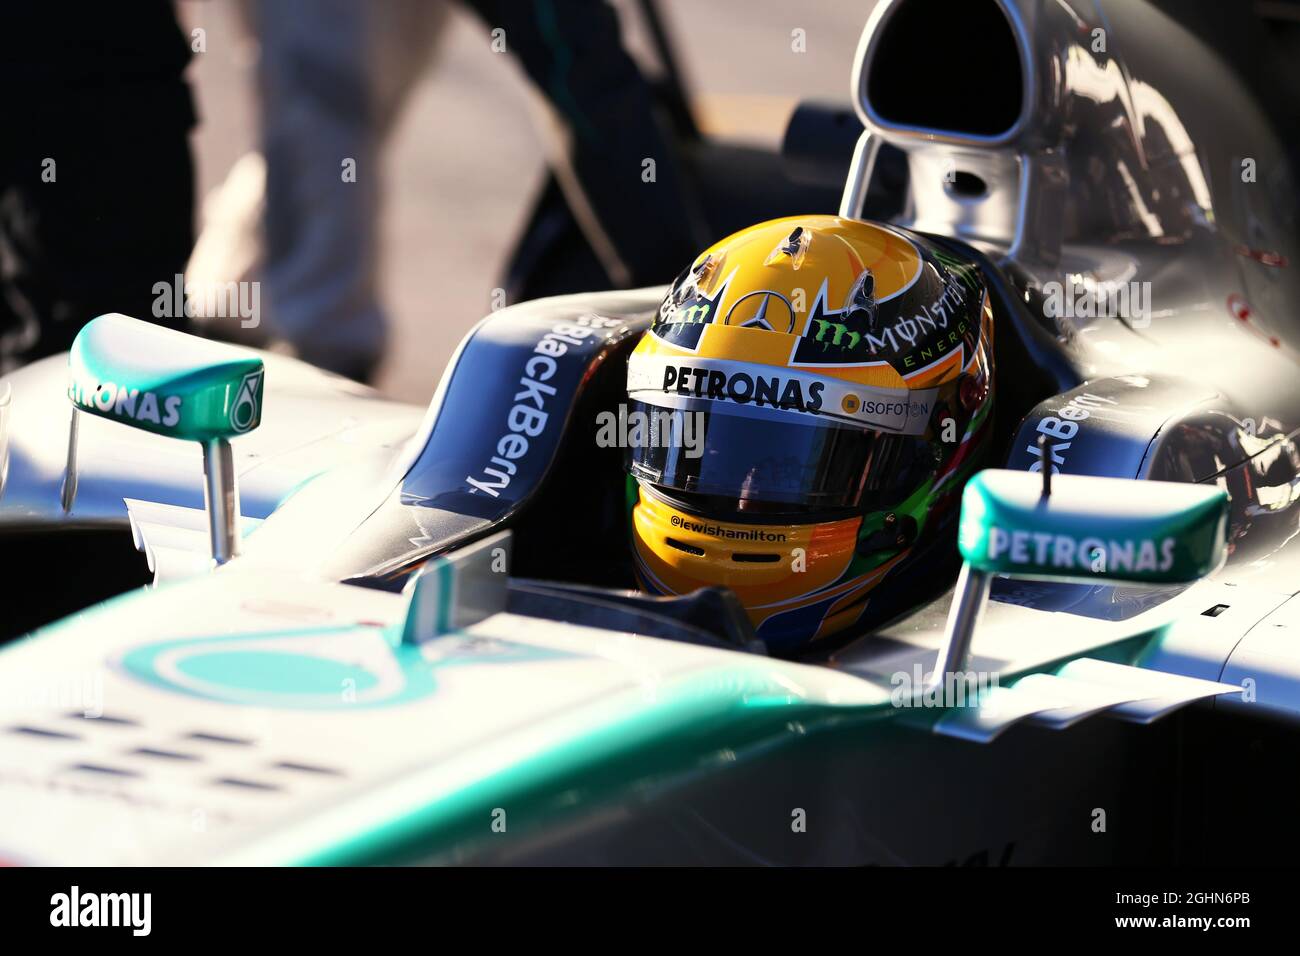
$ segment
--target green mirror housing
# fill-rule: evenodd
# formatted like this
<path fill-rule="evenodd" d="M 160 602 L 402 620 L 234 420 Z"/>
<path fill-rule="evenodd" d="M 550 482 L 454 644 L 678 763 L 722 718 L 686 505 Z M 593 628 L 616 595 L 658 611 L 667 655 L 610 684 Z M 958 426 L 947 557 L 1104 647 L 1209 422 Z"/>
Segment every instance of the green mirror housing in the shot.
<path fill-rule="evenodd" d="M 118 314 L 105 314 L 87 323 L 77 335 L 70 350 L 68 395 L 73 404 L 62 500 L 64 511 L 71 514 L 76 499 L 78 415 L 82 411 L 164 436 L 200 442 L 203 450 L 206 504 L 214 563 L 221 565 L 238 554 L 240 509 L 231 438 L 250 432 L 260 424 L 265 374 L 262 359 L 248 350 L 203 339 Z"/>
<path fill-rule="evenodd" d="M 1052 475 L 1050 493 L 1045 495 L 1042 477 L 1036 473 L 985 469 L 968 482 L 963 495 L 959 535 L 959 551 L 973 569 L 987 573 L 1094 583 L 1101 580 L 1147 583 L 1191 583 L 1221 566 L 1226 554 L 1227 494 L 1216 486 L 1074 475 Z"/>
<path fill-rule="evenodd" d="M 995 575 L 1095 583 L 1100 580 L 1155 584 L 1192 583 L 1219 568 L 1225 559 L 1228 500 L 1224 490 L 1206 485 L 990 469 L 979 472 L 964 488 L 957 544 L 964 561 L 950 607 L 944 635 L 927 688 L 943 685 L 950 675 L 962 673 Z"/>
<path fill-rule="evenodd" d="M 161 435 L 202 442 L 231 438 L 248 432 L 260 425 L 264 376 L 263 360 L 247 350 L 193 336 L 118 314 L 106 314 L 93 319 L 77 334 L 69 354 L 69 399 L 81 410 Z"/>

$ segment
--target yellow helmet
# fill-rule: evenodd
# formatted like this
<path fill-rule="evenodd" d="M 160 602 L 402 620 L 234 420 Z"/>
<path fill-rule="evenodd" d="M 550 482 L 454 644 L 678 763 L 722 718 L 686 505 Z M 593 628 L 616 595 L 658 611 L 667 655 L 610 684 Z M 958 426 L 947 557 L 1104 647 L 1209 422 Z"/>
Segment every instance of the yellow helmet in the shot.
<path fill-rule="evenodd" d="M 738 232 L 704 251 L 677 279 L 628 363 L 629 416 L 638 415 L 646 433 L 631 440 L 632 534 L 637 573 L 646 589 L 673 595 L 716 584 L 734 590 L 770 650 L 792 654 L 831 634 L 846 635 L 903 609 L 899 601 L 918 592 L 907 570 L 950 526 L 964 477 L 977 462 L 991 414 L 992 319 L 982 275 L 974 264 L 926 239 L 883 225 L 826 216 L 800 216 L 766 222 Z"/>

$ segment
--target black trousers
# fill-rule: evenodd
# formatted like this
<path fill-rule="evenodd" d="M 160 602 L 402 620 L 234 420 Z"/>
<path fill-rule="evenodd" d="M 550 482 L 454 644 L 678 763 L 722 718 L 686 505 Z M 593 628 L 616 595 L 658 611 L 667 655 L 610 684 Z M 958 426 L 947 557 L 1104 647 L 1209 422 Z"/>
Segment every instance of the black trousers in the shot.
<path fill-rule="evenodd" d="M 607 245 L 625 274 L 611 277 L 616 285 L 637 286 L 668 282 L 694 259 L 702 242 L 693 229 L 685 183 L 670 144 L 656 116 L 651 89 L 623 45 L 616 11 L 604 0 L 462 0 L 491 29 L 502 28 L 507 51 L 516 57 L 564 130 L 566 170 L 556 170 L 566 196 L 593 248 Z"/>

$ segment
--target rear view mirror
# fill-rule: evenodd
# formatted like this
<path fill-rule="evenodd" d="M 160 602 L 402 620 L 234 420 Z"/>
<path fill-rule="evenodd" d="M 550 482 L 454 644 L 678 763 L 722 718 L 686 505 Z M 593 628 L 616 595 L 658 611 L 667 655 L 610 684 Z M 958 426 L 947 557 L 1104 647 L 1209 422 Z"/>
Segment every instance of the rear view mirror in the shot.
<path fill-rule="evenodd" d="M 69 394 L 73 411 L 63 498 L 64 511 L 71 511 L 76 489 L 76 444 L 78 412 L 85 412 L 160 435 L 199 442 L 203 447 L 206 497 L 214 560 L 222 564 L 237 553 L 238 495 L 229 440 L 260 425 L 264 376 L 263 360 L 248 350 L 199 338 L 115 313 L 94 318 L 78 334 L 69 353 Z"/>
<path fill-rule="evenodd" d="M 251 352 L 117 314 L 108 314 L 92 320 L 78 334 L 69 353 L 69 398 L 79 409 L 166 436 L 202 442 L 230 438 L 250 431 L 260 424 L 263 372 L 263 361 Z"/>
<path fill-rule="evenodd" d="M 963 558 L 979 571 L 1029 577 L 1095 582 L 1099 579 L 1143 583 L 1185 583 L 1197 580 L 1219 567 L 1224 557 L 1227 510 L 1226 493 L 1216 487 L 1182 483 L 1131 480 L 1074 475 L 1053 476 L 1050 480 L 1050 494 L 1044 494 L 1041 476 L 1027 472 L 988 469 L 975 476 L 964 489 L 958 545 Z"/>
<path fill-rule="evenodd" d="M 980 472 L 967 485 L 963 494 L 958 546 L 964 560 L 933 681 L 962 669 L 994 574 L 1089 583 L 1108 581 L 1159 584 L 1190 583 L 1216 570 L 1226 558 L 1227 494 L 1217 486 L 990 469 Z"/>

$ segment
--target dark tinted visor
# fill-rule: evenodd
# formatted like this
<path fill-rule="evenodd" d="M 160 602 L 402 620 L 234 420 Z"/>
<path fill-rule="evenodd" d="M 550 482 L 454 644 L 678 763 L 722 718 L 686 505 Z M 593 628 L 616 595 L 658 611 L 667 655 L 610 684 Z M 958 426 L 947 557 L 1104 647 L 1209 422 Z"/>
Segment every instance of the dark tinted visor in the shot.
<path fill-rule="evenodd" d="M 902 502 L 936 465 L 930 444 L 922 437 L 889 434 L 831 420 L 781 414 L 748 415 L 712 408 L 666 409 L 633 400 L 628 418 L 640 411 L 648 425 L 641 441 L 631 442 L 629 470 L 634 477 L 673 493 L 731 501 L 737 511 L 810 512 L 887 509 Z"/>

